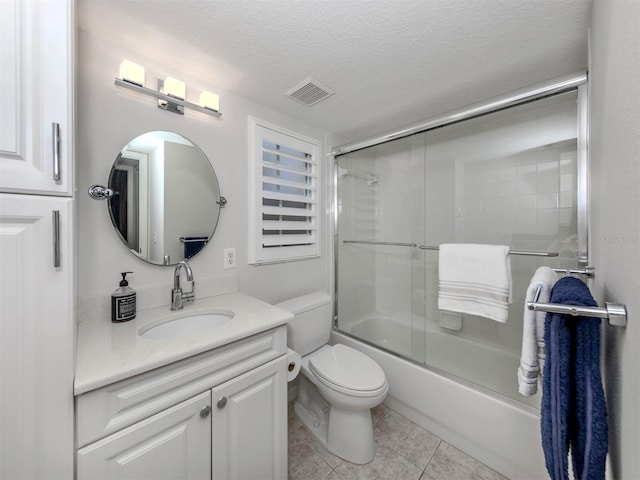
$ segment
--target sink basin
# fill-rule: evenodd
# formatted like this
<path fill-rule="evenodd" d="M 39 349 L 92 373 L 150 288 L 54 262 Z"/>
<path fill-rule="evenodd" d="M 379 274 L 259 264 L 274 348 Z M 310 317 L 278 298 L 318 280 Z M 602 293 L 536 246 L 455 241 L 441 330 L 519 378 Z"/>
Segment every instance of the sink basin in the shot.
<path fill-rule="evenodd" d="M 212 313 L 192 315 L 178 318 L 153 326 L 150 328 L 141 330 L 139 333 L 142 337 L 149 339 L 168 339 L 185 336 L 193 335 L 206 332 L 226 324 L 233 319 L 233 313 Z"/>

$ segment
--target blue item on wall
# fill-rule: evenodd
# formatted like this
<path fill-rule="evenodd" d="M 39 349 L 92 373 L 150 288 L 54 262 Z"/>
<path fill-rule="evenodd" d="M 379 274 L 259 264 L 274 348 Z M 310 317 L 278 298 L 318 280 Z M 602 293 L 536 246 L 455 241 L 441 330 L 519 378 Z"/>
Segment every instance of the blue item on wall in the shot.
<path fill-rule="evenodd" d="M 196 255 L 208 242 L 208 237 L 202 236 L 184 236 L 179 238 L 184 244 L 184 258 L 189 259 Z"/>

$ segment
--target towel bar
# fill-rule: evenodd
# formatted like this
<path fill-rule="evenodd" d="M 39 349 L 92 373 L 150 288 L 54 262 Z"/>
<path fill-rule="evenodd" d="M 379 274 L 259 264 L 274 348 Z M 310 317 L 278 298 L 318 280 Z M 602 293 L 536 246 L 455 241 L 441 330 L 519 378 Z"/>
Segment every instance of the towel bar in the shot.
<path fill-rule="evenodd" d="M 343 240 L 343 243 L 348 244 L 358 244 L 375 245 L 398 246 L 411 247 L 415 247 L 418 245 L 414 243 L 394 242 L 387 242 L 369 241 L 347 240 Z"/>
<path fill-rule="evenodd" d="M 182 236 L 178 239 L 183 243 L 202 242 L 207 242 L 209 238 L 204 236 L 200 237 L 186 237 Z"/>
<path fill-rule="evenodd" d="M 588 277 L 593 277 L 595 274 L 595 267 L 588 266 L 581 269 L 570 269 L 556 268 L 552 268 L 555 272 L 562 273 L 568 275 L 579 274 L 584 275 Z"/>
<path fill-rule="evenodd" d="M 565 314 L 573 316 L 582 316 L 604 318 L 608 320 L 609 325 L 619 327 L 626 327 L 627 323 L 627 317 L 626 306 L 615 303 L 605 302 L 605 307 L 593 307 L 573 305 L 542 303 L 537 302 L 541 293 L 542 287 L 538 285 L 533 302 L 527 302 L 527 308 L 530 310 Z"/>
<path fill-rule="evenodd" d="M 414 243 L 394 242 L 363 241 L 355 240 L 343 240 L 343 244 L 360 244 L 375 245 L 398 246 L 410 247 L 414 248 L 417 247 L 423 250 L 439 250 L 439 246 L 419 245 Z M 513 250 L 509 252 L 512 255 L 539 256 L 546 257 L 557 257 L 559 252 L 547 252 L 525 251 L 517 251 Z M 572 273 L 581 273 L 576 271 Z M 566 272 L 566 269 L 561 270 Z"/>
<path fill-rule="evenodd" d="M 526 251 L 520 251 L 512 250 L 508 253 L 511 255 L 534 256 L 551 257 L 556 257 L 559 255 L 558 252 L 548 252 Z M 439 246 L 421 245 L 418 248 L 425 250 L 439 250 Z"/>

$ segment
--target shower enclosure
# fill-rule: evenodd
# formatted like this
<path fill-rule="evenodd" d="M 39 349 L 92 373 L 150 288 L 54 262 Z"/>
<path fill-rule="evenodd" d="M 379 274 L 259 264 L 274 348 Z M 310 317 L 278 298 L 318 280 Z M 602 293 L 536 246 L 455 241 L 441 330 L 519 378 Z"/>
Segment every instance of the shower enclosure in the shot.
<path fill-rule="evenodd" d="M 523 407 L 539 407 L 539 394 L 529 397 L 519 395 L 516 374 L 520 354 L 525 294 L 532 275 L 540 265 L 572 269 L 586 264 L 585 86 L 574 82 L 549 91 L 533 92 L 504 104 L 486 105 L 471 110 L 462 118 L 451 116 L 405 131 L 392 140 L 382 139 L 340 149 L 335 153 L 336 269 L 336 325 L 338 332 L 385 350 L 476 389 Z M 438 245 L 445 243 L 475 243 L 509 245 L 512 252 L 513 301 L 505 324 L 477 316 L 438 311 Z"/>

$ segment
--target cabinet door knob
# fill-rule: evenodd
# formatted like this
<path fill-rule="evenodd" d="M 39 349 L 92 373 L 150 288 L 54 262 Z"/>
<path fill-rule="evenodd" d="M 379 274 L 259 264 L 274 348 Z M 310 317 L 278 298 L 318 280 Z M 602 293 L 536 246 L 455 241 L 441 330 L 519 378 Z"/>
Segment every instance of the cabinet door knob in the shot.
<path fill-rule="evenodd" d="M 220 409 L 224 408 L 226 406 L 227 402 L 227 398 L 225 397 L 221 397 L 217 402 L 217 407 Z"/>
<path fill-rule="evenodd" d="M 208 404 L 207 406 L 203 407 L 200 412 L 200 416 L 203 418 L 206 418 L 210 413 L 212 409 L 211 408 Z"/>

